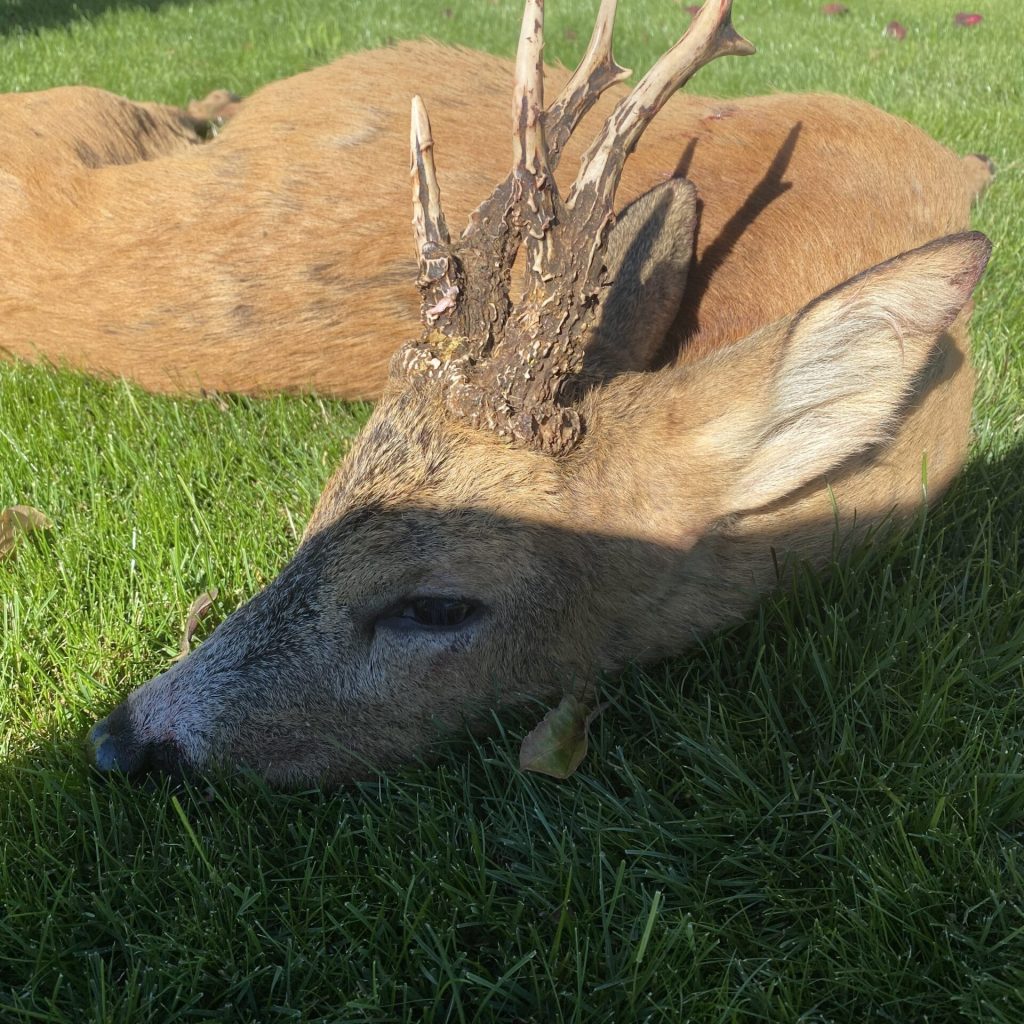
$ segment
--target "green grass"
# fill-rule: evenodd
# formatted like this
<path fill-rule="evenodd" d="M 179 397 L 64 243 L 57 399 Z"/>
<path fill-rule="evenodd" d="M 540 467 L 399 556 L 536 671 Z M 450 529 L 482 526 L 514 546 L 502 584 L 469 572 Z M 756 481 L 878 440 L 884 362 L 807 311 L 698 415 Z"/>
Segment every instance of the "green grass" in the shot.
<path fill-rule="evenodd" d="M 95 783 L 86 772 L 81 738 L 91 722 L 174 654 L 189 599 L 216 584 L 221 614 L 251 595 L 286 559 L 320 488 L 366 411 L 312 400 L 177 402 L 55 371 L 0 364 L 0 502 L 40 506 L 57 524 L 0 566 L 0 1017 L 4 1022 L 331 1021 L 1021 1021 L 1024 1017 L 1024 597 L 1021 592 L 1024 458 L 1024 167 L 1021 163 L 1024 25 L 1016 0 L 976 2 L 986 21 L 973 31 L 951 26 L 958 4 L 930 0 L 850 0 L 846 19 L 822 19 L 817 0 L 738 0 L 736 22 L 761 50 L 758 58 L 720 63 L 701 75 L 700 90 L 736 94 L 811 87 L 856 94 L 912 119 L 957 150 L 986 150 L 1002 169 L 975 222 L 994 239 L 997 254 L 979 291 L 974 331 L 980 376 L 973 456 L 947 501 L 904 531 L 859 552 L 829 579 L 804 578 L 745 623 L 662 667 L 613 679 L 584 769 L 562 785 L 515 770 L 521 721 L 485 743 L 455 746 L 436 767 L 415 767 L 344 793 L 279 795 L 243 779 L 177 793 Z M 224 84 L 241 92 L 349 50 L 423 33 L 508 54 L 513 44 L 518 4 L 454 0 L 214 0 L 190 3 L 0 1 L 0 89 L 25 89 L 83 80 L 135 96 L 178 102 Z M 671 0 L 632 0 L 622 12 L 620 60 L 645 68 L 684 18 Z M 591 0 L 551 0 L 549 55 L 571 62 L 586 36 Z M 911 29 L 902 45 L 880 37 L 891 17 Z"/>

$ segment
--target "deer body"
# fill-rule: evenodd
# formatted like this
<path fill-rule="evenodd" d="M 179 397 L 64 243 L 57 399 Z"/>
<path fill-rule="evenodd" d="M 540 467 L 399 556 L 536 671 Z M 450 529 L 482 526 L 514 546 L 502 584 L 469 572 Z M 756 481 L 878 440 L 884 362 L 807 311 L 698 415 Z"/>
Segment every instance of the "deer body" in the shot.
<path fill-rule="evenodd" d="M 506 150 L 493 136 L 507 116 L 510 61 L 425 41 L 340 58 L 332 64 L 265 87 L 247 99 L 221 135 L 200 147 L 194 121 L 170 108 L 136 105 L 90 88 L 0 97 L 2 122 L 19 144 L 5 147 L 0 160 L 0 256 L 7 270 L 0 284 L 0 352 L 128 378 L 154 391 L 317 392 L 349 398 L 377 398 L 383 389 L 391 353 L 410 336 L 417 314 L 404 166 L 409 94 L 418 89 L 434 114 L 439 166 L 450 216 L 460 223 L 504 167 Z M 674 173 L 694 181 L 703 206 L 695 262 L 680 316 L 665 339 L 664 356 L 703 354 L 783 315 L 865 267 L 967 225 L 972 188 L 960 159 L 910 124 L 858 101 L 825 95 L 787 95 L 720 101 L 680 94 L 669 101 L 629 162 L 618 196 L 627 203 Z M 588 123 L 605 118 L 624 91 L 620 86 L 603 95 Z M 570 141 L 564 166 L 575 167 L 583 146 Z M 568 76 L 558 68 L 548 74 L 556 90 Z"/>
<path fill-rule="evenodd" d="M 965 230 L 970 191 L 961 161 L 903 124 L 832 98 L 668 102 L 673 166 L 698 182 L 704 209 L 685 180 L 663 180 L 610 223 L 624 157 L 666 98 L 710 58 L 753 51 L 730 27 L 731 0 L 707 0 L 688 32 L 616 109 L 583 157 L 572 188 L 552 184 L 567 136 L 621 71 L 610 58 L 611 0 L 604 0 L 588 54 L 556 100 L 546 105 L 541 64 L 543 0 L 527 0 L 515 76 L 512 168 L 453 239 L 443 209 L 464 168 L 444 168 L 441 116 L 431 128 L 422 100 L 414 100 L 411 142 L 415 246 L 423 332 L 392 357 L 380 403 L 320 499 L 297 554 L 270 586 L 227 619 L 200 649 L 136 691 L 90 734 L 101 770 L 200 770 L 219 762 L 246 764 L 276 783 L 339 782 L 429 751 L 439 737 L 487 722 L 494 709 L 591 690 L 601 673 L 678 652 L 696 637 L 741 615 L 798 559 L 822 566 L 842 540 L 942 489 L 964 458 L 972 387 L 967 330 L 970 297 L 990 254 L 986 238 Z M 633 165 L 634 181 L 665 179 L 664 152 L 649 134 Z M 262 201 L 288 224 L 290 190 L 283 181 Z M 362 223 L 346 225 L 366 254 L 385 240 Z M 866 144 L 860 117 L 877 118 L 878 131 Z M 819 182 L 791 205 L 801 180 Z"/>

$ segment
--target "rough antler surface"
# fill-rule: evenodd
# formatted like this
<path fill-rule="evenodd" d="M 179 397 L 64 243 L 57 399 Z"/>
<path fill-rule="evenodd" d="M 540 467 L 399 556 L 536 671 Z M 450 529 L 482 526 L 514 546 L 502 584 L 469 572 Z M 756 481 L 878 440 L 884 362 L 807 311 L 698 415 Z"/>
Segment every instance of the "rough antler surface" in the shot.
<path fill-rule="evenodd" d="M 752 54 L 755 49 L 731 27 L 731 0 L 707 0 L 684 35 L 617 106 L 586 154 L 567 199 L 562 198 L 552 177 L 557 158 L 573 130 L 604 90 L 630 73 L 616 64 L 610 52 L 616 0 L 603 0 L 586 54 L 559 97 L 545 112 L 543 86 L 543 0 L 527 0 L 520 34 L 513 99 L 513 169 L 473 215 L 459 243 L 451 243 L 441 208 L 429 121 L 418 97 L 412 103 L 412 166 L 415 232 L 425 333 L 423 339 L 404 348 L 395 359 L 398 370 L 443 381 L 451 410 L 472 424 L 558 454 L 571 450 L 584 431 L 577 411 L 562 401 L 563 385 L 581 371 L 587 336 L 595 323 L 606 276 L 603 254 L 616 191 L 626 159 L 666 100 L 700 68 L 718 56 Z M 512 264 L 520 247 L 525 250 L 524 295 L 513 310 L 509 294 Z"/>
<path fill-rule="evenodd" d="M 544 113 L 544 126 L 551 166 L 556 167 L 562 149 L 581 120 L 609 87 L 629 77 L 633 72 L 618 65 L 612 56 L 612 40 L 617 0 L 602 0 L 595 26 L 585 55 L 558 97 Z"/>

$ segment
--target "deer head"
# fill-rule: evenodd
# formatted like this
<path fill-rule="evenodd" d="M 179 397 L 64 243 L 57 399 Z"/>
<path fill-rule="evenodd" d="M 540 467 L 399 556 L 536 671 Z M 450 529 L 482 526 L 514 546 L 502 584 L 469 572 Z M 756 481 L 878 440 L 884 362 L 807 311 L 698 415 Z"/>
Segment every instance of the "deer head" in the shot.
<path fill-rule="evenodd" d="M 743 613 L 775 580 L 770 547 L 779 544 L 812 559 L 829 546 L 834 524 L 825 481 L 855 480 L 887 455 L 916 404 L 926 400 L 950 328 L 985 267 L 989 243 L 977 233 L 947 237 L 873 268 L 750 338 L 698 361 L 653 371 L 652 360 L 679 303 L 693 240 L 696 200 L 686 181 L 669 181 L 613 220 L 614 194 L 626 158 L 664 101 L 702 66 L 719 55 L 754 52 L 730 25 L 731 0 L 707 0 L 687 32 L 617 107 L 584 157 L 574 184 L 563 198 L 552 177 L 560 149 L 601 92 L 627 74 L 610 56 L 614 0 L 604 0 L 588 53 L 560 96 L 546 110 L 542 91 L 543 1 L 526 0 L 513 92 L 513 168 L 453 242 L 443 215 L 426 112 L 413 100 L 412 179 L 424 335 L 396 353 L 387 392 L 319 501 L 297 554 L 268 588 L 226 620 L 196 652 L 136 691 L 90 734 L 100 770 L 196 770 L 218 762 L 246 764 L 276 783 L 337 782 L 426 753 L 440 736 L 488 722 L 494 710 L 589 689 L 602 673 L 679 651 L 695 637 Z M 899 499 L 895 488 L 857 506 L 858 515 L 887 512 Z M 515 259 L 522 260 L 523 294 L 511 296 Z"/>

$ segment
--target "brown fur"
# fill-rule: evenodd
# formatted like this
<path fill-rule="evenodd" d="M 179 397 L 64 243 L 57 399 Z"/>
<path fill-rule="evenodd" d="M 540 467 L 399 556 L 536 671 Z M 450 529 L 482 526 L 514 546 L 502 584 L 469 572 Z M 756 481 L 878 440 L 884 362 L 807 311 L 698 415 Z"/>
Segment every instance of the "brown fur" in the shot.
<path fill-rule="evenodd" d="M 0 123 L 9 141 L 0 150 L 0 351 L 132 379 L 148 389 L 167 392 L 214 390 L 258 393 L 312 390 L 356 399 L 380 395 L 391 351 L 418 332 L 407 174 L 409 97 L 419 90 L 432 114 L 444 203 L 452 223 L 460 223 L 507 168 L 505 134 L 512 64 L 494 57 L 420 41 L 342 58 L 328 66 L 265 87 L 247 99 L 220 136 L 200 148 L 195 123 L 171 108 L 133 104 L 89 88 L 0 97 Z M 861 268 L 966 225 L 970 198 L 979 185 L 977 172 L 916 128 L 863 103 L 834 96 L 779 96 L 723 101 L 678 95 L 662 112 L 629 162 L 619 195 L 623 204 L 673 174 L 691 178 L 703 202 L 694 271 L 665 351 L 701 355 L 787 313 Z M 622 91 L 614 88 L 576 134 L 583 139 Z M 570 144 L 561 179 L 573 173 L 582 144 Z M 548 76 L 551 93 L 566 76 L 556 69 Z"/>
<path fill-rule="evenodd" d="M 583 405 L 588 432 L 577 452 L 560 460 L 453 420 L 434 381 L 391 386 L 322 497 L 298 553 L 273 584 L 227 620 L 198 651 L 137 691 L 93 735 L 102 767 L 200 769 L 222 762 L 246 764 L 277 784 L 337 783 L 432 751 L 438 739 L 464 727 L 481 727 L 499 709 L 591 689 L 599 674 L 678 652 L 693 639 L 744 614 L 796 558 L 823 565 L 839 541 L 921 501 L 924 465 L 933 497 L 960 463 L 965 439 L 962 308 L 987 260 L 988 242 L 971 233 L 940 240 L 882 265 L 734 346 L 676 368 L 620 375 L 589 393 Z M 390 623 L 396 611 L 424 594 L 478 601 L 483 613 L 468 626 L 450 631 L 401 630 Z"/>
<path fill-rule="evenodd" d="M 368 425 L 322 495 L 297 555 L 270 586 L 227 620 L 199 650 L 138 690 L 92 733 L 98 766 L 107 769 L 203 769 L 216 762 L 246 763 L 276 783 L 338 782 L 430 751 L 438 737 L 487 723 L 493 710 L 591 688 L 600 674 L 679 651 L 692 639 L 745 613 L 795 558 L 822 566 L 841 540 L 943 489 L 964 459 L 973 384 L 966 327 L 970 296 L 988 258 L 988 242 L 966 228 L 971 191 L 961 161 L 915 129 L 861 104 L 832 97 L 775 97 L 727 103 L 678 98 L 664 113 L 632 162 L 629 195 L 673 172 L 693 178 L 703 201 L 695 264 L 677 317 L 678 295 L 656 283 L 663 260 L 684 272 L 693 198 L 680 189 L 671 232 L 648 247 L 631 244 L 657 204 L 647 196 L 624 217 L 615 252 L 643 251 L 638 272 L 626 254 L 613 287 L 638 288 L 596 334 L 582 411 L 586 432 L 578 448 L 561 458 L 513 445 L 450 416 L 436 381 L 391 379 Z M 316 387 L 370 395 L 382 384 L 384 356 L 412 330 L 411 264 L 393 258 L 399 208 L 359 180 L 336 176 L 336 154 L 368 144 L 403 169 L 407 160 L 386 112 L 354 87 L 347 111 L 288 149 L 284 121 L 271 133 L 268 110 L 294 87 L 285 82 L 253 97 L 221 138 L 233 144 L 194 155 L 206 197 L 237 178 L 273 184 L 252 197 L 253 224 L 229 221 L 224 237 L 255 240 L 225 255 L 210 302 L 215 310 L 239 301 L 261 346 L 252 348 L 213 316 L 218 342 L 178 352 L 175 364 L 211 386 L 187 353 L 200 350 L 219 387 Z M 507 103 L 486 81 L 494 61 L 459 53 L 444 66 L 474 68 L 474 107 L 446 81 L 433 126 L 452 224 L 485 192 L 476 179 L 502 176 L 504 163 L 478 133 Z M 411 628 L 415 601 L 454 598 L 477 608 L 464 625 L 449 629 Z M 337 334 L 309 310 L 313 279 L 333 286 Z M 419 45 L 345 60 L 312 76 L 407 58 Z M 352 260 L 383 271 L 384 282 L 346 294 Z M 280 277 L 269 283 L 256 266 L 267 246 L 280 247 Z M 474 154 L 472 162 L 445 164 L 448 137 Z M 230 293 L 248 273 L 266 289 Z M 277 342 L 268 342 L 270 324 L 290 325 Z M 312 250 L 332 254 L 311 268 Z"/>

